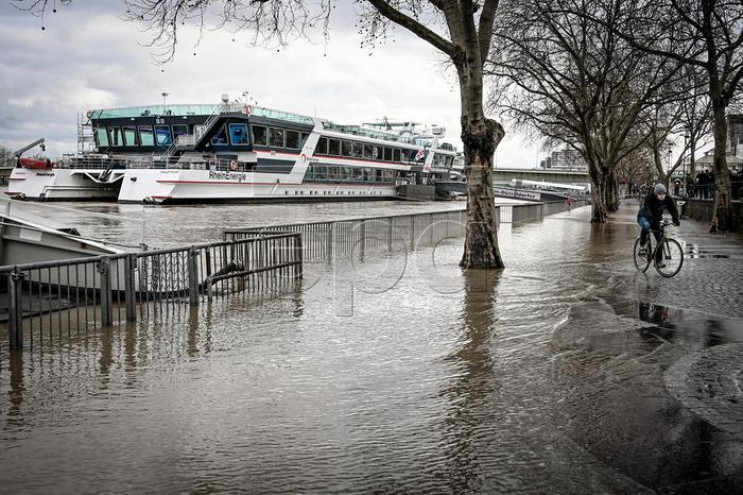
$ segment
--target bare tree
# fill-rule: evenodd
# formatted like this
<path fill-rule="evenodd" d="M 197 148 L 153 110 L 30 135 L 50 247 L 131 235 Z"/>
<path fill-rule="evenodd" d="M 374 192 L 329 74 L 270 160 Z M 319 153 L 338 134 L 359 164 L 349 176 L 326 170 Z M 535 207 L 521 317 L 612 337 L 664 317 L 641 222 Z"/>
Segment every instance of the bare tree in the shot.
<path fill-rule="evenodd" d="M 640 50 L 652 55 L 672 58 L 684 64 L 700 68 L 706 79 L 707 93 L 709 97 L 712 111 L 714 144 L 713 164 L 715 173 L 716 190 L 713 217 L 710 228 L 711 232 L 732 230 L 735 226 L 732 215 L 729 173 L 725 157 L 727 134 L 726 111 L 740 89 L 743 76 L 743 3 L 739 0 L 641 0 L 632 3 L 638 22 L 622 26 L 612 26 L 600 17 L 588 15 L 591 20 L 608 28 Z M 622 0 L 613 0 L 619 4 Z"/>
<path fill-rule="evenodd" d="M 467 224 L 464 251 L 460 264 L 465 269 L 495 269 L 504 267 L 498 244 L 492 181 L 493 157 L 496 148 L 505 134 L 500 123 L 486 117 L 483 108 L 483 65 L 490 50 L 494 20 L 500 0 L 364 0 L 358 2 L 361 33 L 369 43 L 386 35 L 392 25 L 405 28 L 446 55 L 457 71 L 460 86 L 462 137 L 464 148 L 467 183 Z M 312 30 L 318 28 L 326 34 L 334 7 L 333 0 L 122 0 L 126 8 L 126 17 L 144 24 L 152 34 L 152 47 L 166 61 L 174 55 L 181 26 L 195 23 L 202 33 L 208 29 L 224 29 L 249 33 L 254 44 L 271 43 L 287 44 L 292 38 L 308 36 Z M 41 16 L 49 6 L 49 0 L 35 0 L 31 9 Z"/>
<path fill-rule="evenodd" d="M 647 154 L 646 150 L 639 149 L 626 157 L 619 165 L 616 172 L 618 182 L 621 184 L 626 184 L 627 189 L 625 194 L 630 195 L 633 191 L 633 186 L 638 186 L 641 184 L 646 185 L 655 180 L 654 177 L 654 172 L 650 164 L 651 163 Z"/>
<path fill-rule="evenodd" d="M 0 166 L 5 167 L 15 166 L 13 152 L 9 149 L 2 145 L 0 145 Z"/>
<path fill-rule="evenodd" d="M 492 53 L 488 72 L 501 81 L 500 90 L 494 103 L 518 122 L 532 125 L 551 140 L 561 141 L 581 153 L 587 161 L 592 182 L 592 222 L 606 222 L 608 212 L 618 208 L 616 168 L 628 156 L 644 145 L 645 138 L 637 127 L 648 108 L 664 97 L 660 92 L 675 76 L 668 58 L 650 57 L 632 47 L 603 25 L 588 21 L 588 17 L 600 17 L 609 25 L 622 25 L 630 20 L 621 6 L 598 0 L 575 2 L 568 0 L 514 0 L 503 12 L 496 27 L 496 46 Z"/>

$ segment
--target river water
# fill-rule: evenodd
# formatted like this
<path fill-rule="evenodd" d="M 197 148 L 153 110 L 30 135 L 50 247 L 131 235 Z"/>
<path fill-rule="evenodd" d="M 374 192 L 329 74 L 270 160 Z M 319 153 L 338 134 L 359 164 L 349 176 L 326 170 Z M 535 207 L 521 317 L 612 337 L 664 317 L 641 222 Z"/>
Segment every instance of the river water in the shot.
<path fill-rule="evenodd" d="M 277 295 L 234 298 L 193 309 L 181 306 L 151 311 L 150 317 L 10 355 L 4 340 L 0 355 L 0 493 L 507 493 L 546 494 L 653 493 L 649 488 L 689 481 L 684 473 L 656 474 L 670 459 L 662 451 L 643 454 L 626 430 L 652 428 L 653 414 L 613 424 L 607 404 L 627 406 L 627 382 L 657 382 L 663 375 L 639 365 L 634 352 L 657 354 L 656 346 L 638 331 L 637 302 L 657 297 L 663 286 L 643 286 L 628 257 L 637 227 L 630 221 L 590 227 L 588 208 L 577 208 L 533 224 L 500 226 L 500 244 L 508 268 L 501 273 L 460 272 L 461 240 L 449 240 L 432 249 L 390 254 L 351 263 L 315 264 L 301 287 Z M 145 242 L 158 247 L 221 239 L 222 228 L 460 208 L 461 204 L 338 203 L 310 205 L 260 205 L 158 208 L 120 205 L 62 205 L 145 221 Z M 139 243 L 141 222 L 74 216 L 82 234 Z M 616 320 L 631 314 L 636 322 L 628 335 Z M 629 447 L 641 467 L 626 464 L 619 453 Z M 683 454 L 670 460 L 688 466 L 696 456 Z M 74 214 L 55 209 L 54 219 L 69 222 Z M 668 405 L 633 404 L 640 412 Z M 620 374 L 607 373 L 606 360 L 620 367 Z"/>

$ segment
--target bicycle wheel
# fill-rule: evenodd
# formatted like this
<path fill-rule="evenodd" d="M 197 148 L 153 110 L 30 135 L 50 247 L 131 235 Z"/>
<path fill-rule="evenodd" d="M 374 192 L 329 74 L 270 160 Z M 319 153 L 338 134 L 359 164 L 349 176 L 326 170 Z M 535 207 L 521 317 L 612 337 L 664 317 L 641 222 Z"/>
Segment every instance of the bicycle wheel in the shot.
<path fill-rule="evenodd" d="M 656 256 L 659 249 L 662 253 L 660 260 L 656 257 L 655 266 L 659 274 L 665 277 L 671 277 L 677 274 L 683 265 L 683 251 L 681 246 L 676 240 L 663 238 L 656 249 Z"/>
<path fill-rule="evenodd" d="M 642 273 L 646 272 L 650 264 L 652 258 L 651 258 L 649 250 L 650 246 L 650 242 L 649 239 L 645 247 L 648 252 L 644 256 L 639 253 L 640 249 L 640 237 L 637 237 L 634 245 L 633 254 L 634 262 L 637 269 Z"/>

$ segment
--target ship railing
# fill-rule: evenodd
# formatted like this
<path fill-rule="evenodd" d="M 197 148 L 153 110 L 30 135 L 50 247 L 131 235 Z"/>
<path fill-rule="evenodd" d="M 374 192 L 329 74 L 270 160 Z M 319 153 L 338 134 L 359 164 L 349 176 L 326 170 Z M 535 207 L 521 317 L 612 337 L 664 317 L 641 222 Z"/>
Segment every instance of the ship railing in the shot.
<path fill-rule="evenodd" d="M 222 241 L 177 248 L 52 261 L 0 267 L 0 285 L 4 290 L 6 299 L 4 319 L 11 348 L 46 344 L 51 341 L 60 341 L 96 328 L 110 327 L 150 316 L 150 311 L 160 311 L 163 305 L 198 306 L 204 302 L 212 303 L 235 294 L 255 294 L 258 298 L 281 293 L 292 288 L 303 277 L 302 240 L 299 233 L 272 233 L 263 236 L 230 241 Z"/>

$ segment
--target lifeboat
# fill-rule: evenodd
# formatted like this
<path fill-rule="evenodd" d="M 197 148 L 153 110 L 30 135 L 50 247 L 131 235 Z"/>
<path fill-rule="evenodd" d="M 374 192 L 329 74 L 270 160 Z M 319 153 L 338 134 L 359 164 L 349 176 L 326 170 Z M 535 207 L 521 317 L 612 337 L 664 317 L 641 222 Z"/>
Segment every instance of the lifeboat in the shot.
<path fill-rule="evenodd" d="M 32 169 L 50 169 L 54 167 L 54 163 L 47 159 L 25 158 L 19 158 L 19 166 L 23 168 Z"/>

